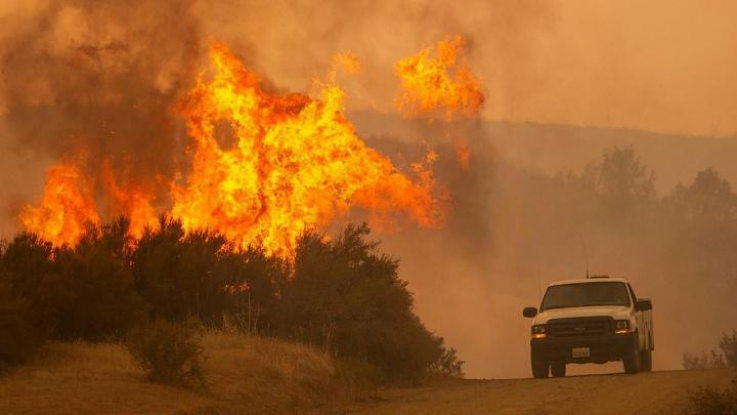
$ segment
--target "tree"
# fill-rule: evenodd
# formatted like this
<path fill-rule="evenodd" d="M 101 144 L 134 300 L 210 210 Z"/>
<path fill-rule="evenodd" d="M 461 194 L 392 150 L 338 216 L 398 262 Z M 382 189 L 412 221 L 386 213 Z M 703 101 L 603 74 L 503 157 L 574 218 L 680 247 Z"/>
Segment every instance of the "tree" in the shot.
<path fill-rule="evenodd" d="M 604 150 L 601 161 L 591 163 L 585 167 L 583 178 L 590 183 L 608 206 L 618 211 L 624 210 L 629 211 L 639 204 L 646 203 L 654 203 L 657 199 L 654 185 L 655 173 L 642 163 L 632 147 L 623 148 L 615 147 Z"/>
<path fill-rule="evenodd" d="M 79 338 L 91 341 L 99 341 L 111 338 L 120 338 L 143 317 L 144 309 L 143 301 L 133 288 L 133 280 L 130 267 L 130 243 L 127 219 L 120 219 L 98 230 L 93 227 L 88 228 L 75 248 L 66 248 L 57 249 L 54 254 L 54 271 L 44 276 L 39 292 L 37 306 L 53 337 L 65 340 L 71 340 Z"/>
<path fill-rule="evenodd" d="M 284 285 L 278 307 L 277 326 L 281 334 L 319 345 L 338 356 L 364 360 L 379 368 L 388 381 L 412 380 L 429 372 L 432 364 L 447 356 L 441 339 L 429 332 L 413 312 L 413 300 L 406 283 L 398 277 L 398 260 L 376 252 L 377 243 L 364 240 L 369 231 L 365 224 L 360 226 L 349 226 L 334 241 L 327 241 L 320 234 L 308 233 L 299 240 L 294 266 L 294 277 Z"/>
<path fill-rule="evenodd" d="M 254 309 L 265 310 L 277 293 L 277 283 L 286 278 L 286 272 L 280 260 L 266 257 L 264 251 L 256 248 L 240 251 L 222 235 L 207 231 L 185 233 L 179 221 L 161 217 L 159 230 L 146 232 L 139 242 L 133 257 L 133 274 L 137 290 L 152 307 L 152 317 L 180 321 L 189 317 L 197 317 L 207 325 L 218 326 L 222 324 L 224 315 L 233 310 L 235 306 L 249 300 Z"/>
<path fill-rule="evenodd" d="M 0 245 L 0 371 L 6 366 L 24 362 L 34 355 L 39 346 L 43 343 L 45 336 L 38 328 L 38 322 L 28 299 L 14 293 L 22 290 L 13 290 L 12 281 L 5 265 L 6 261 L 5 255 L 7 251 L 5 246 Z M 17 252 L 18 245 L 13 249 L 16 253 L 14 259 L 19 259 Z M 17 283 L 26 281 L 16 279 Z M 18 271 L 17 267 L 14 271 Z"/>
<path fill-rule="evenodd" d="M 704 221 L 714 223 L 722 223 L 737 220 L 737 196 L 732 191 L 729 182 L 721 177 L 715 170 L 708 168 L 698 173 L 689 188 L 679 184 L 669 196 L 663 201 L 672 211 L 686 220 L 695 221 Z"/>
<path fill-rule="evenodd" d="M 53 271 L 54 267 L 52 259 L 53 248 L 51 244 L 42 240 L 35 235 L 27 233 L 20 233 L 4 248 L 0 263 L 2 270 L 0 278 L 4 279 L 8 285 L 11 292 L 14 296 L 31 300 L 36 294 L 44 277 Z"/>

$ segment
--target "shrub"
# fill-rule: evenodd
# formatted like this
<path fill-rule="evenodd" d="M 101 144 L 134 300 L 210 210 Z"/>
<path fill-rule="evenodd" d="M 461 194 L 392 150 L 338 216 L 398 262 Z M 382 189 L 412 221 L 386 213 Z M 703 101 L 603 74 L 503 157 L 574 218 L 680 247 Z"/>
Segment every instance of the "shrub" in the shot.
<path fill-rule="evenodd" d="M 75 249 L 65 248 L 56 250 L 54 256 L 54 271 L 44 277 L 38 293 L 37 306 L 53 337 L 64 340 L 84 339 L 90 341 L 99 341 L 123 337 L 129 328 L 142 319 L 144 311 L 144 304 L 141 298 L 134 290 L 127 250 L 128 243 L 127 230 L 127 221 L 121 220 L 105 227 L 99 232 L 90 228 Z"/>
<path fill-rule="evenodd" d="M 321 346 L 338 357 L 364 360 L 381 370 L 383 379 L 390 382 L 403 382 L 416 380 L 428 373 L 432 364 L 443 356 L 442 340 L 428 331 L 413 312 L 413 300 L 406 283 L 398 278 L 398 260 L 376 252 L 377 243 L 364 241 L 364 236 L 370 232 L 365 224 L 361 226 L 348 226 L 337 239 L 329 242 L 319 234 L 308 233 L 299 241 L 294 264 L 294 277 L 282 286 L 274 328 L 281 334 Z"/>
<path fill-rule="evenodd" d="M 45 332 L 40 329 L 39 319 L 32 301 L 40 284 L 40 279 L 50 267 L 51 262 L 49 258 L 51 251 L 50 245 L 41 243 L 35 236 L 27 234 L 20 234 L 9 244 L 1 243 L 0 248 L 0 370 L 7 366 L 24 362 L 32 358 L 45 339 Z"/>
<path fill-rule="evenodd" d="M 722 356 L 716 352 L 712 350 L 710 354 L 705 353 L 705 352 L 700 355 L 696 354 L 684 353 L 682 363 L 684 369 L 688 370 L 717 368 L 725 366 L 724 360 Z"/>
<path fill-rule="evenodd" d="M 0 370 L 7 366 L 24 362 L 32 358 L 43 342 L 44 338 L 35 325 L 30 312 L 27 301 L 13 298 L 0 286 Z"/>
<path fill-rule="evenodd" d="M 443 347 L 443 352 L 439 359 L 438 359 L 430 365 L 429 372 L 432 376 L 448 377 L 461 378 L 465 376 L 462 369 L 464 362 L 458 359 L 457 352 L 454 348 L 447 348 Z"/>
<path fill-rule="evenodd" d="M 693 369 L 707 369 L 728 366 L 737 367 L 737 330 L 732 330 L 731 334 L 723 333 L 719 343 L 721 353 L 713 350 L 708 354 L 703 352 L 700 356 L 696 354 L 692 355 L 684 352 L 682 364 L 684 368 L 688 370 Z"/>
<path fill-rule="evenodd" d="M 721 350 L 727 365 L 730 366 L 737 367 L 737 330 L 732 330 L 732 334 L 723 333 L 720 342 L 720 348 Z"/>
<path fill-rule="evenodd" d="M 18 298 L 32 299 L 36 295 L 44 277 L 53 271 L 54 264 L 51 258 L 53 250 L 51 244 L 40 240 L 35 234 L 21 233 L 14 238 L 3 250 L 0 265 L 3 273 L 2 277 L 13 295 Z"/>
<path fill-rule="evenodd" d="M 199 343 L 200 327 L 194 320 L 188 320 L 183 323 L 175 323 L 160 319 L 134 329 L 131 332 L 126 346 L 136 362 L 147 371 L 147 375 L 150 380 L 163 383 L 198 388 L 203 388 L 206 383 L 201 369 L 202 349 Z"/>
<path fill-rule="evenodd" d="M 133 257 L 133 272 L 136 289 L 151 306 L 153 317 L 180 321 L 194 315 L 208 326 L 222 327 L 223 316 L 249 300 L 253 309 L 265 310 L 278 292 L 275 283 L 286 278 L 283 264 L 277 259 L 267 258 L 263 250 L 253 249 L 240 252 L 221 235 L 205 231 L 185 234 L 180 222 L 161 217 L 159 231 L 147 232 L 139 242 Z"/>
<path fill-rule="evenodd" d="M 732 381 L 731 387 L 723 390 L 716 389 L 708 387 L 700 387 L 690 393 L 689 397 L 691 404 L 691 408 L 686 409 L 685 413 L 696 415 L 714 415 L 737 414 L 737 376 Z"/>

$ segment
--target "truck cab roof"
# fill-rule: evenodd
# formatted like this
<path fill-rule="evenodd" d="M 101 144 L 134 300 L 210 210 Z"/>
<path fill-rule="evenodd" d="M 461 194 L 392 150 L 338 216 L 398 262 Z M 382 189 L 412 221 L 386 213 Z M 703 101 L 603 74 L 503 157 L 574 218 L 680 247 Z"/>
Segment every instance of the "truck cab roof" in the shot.
<path fill-rule="evenodd" d="M 593 278 L 583 279 L 576 279 L 557 281 L 550 284 L 549 286 L 565 285 L 569 284 L 590 283 L 615 282 L 621 282 L 626 284 L 628 282 L 624 279 L 620 278 L 598 277 Z"/>

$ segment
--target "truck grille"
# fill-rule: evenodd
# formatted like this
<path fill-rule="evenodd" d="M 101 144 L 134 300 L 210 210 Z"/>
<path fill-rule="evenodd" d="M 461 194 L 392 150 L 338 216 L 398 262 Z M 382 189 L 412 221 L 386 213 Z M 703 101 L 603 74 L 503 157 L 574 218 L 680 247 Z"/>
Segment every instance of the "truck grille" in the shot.
<path fill-rule="evenodd" d="M 613 333 L 613 319 L 604 317 L 587 317 L 583 318 L 557 319 L 548 322 L 548 332 L 550 337 L 562 338 L 563 337 L 582 337 L 599 336 Z"/>

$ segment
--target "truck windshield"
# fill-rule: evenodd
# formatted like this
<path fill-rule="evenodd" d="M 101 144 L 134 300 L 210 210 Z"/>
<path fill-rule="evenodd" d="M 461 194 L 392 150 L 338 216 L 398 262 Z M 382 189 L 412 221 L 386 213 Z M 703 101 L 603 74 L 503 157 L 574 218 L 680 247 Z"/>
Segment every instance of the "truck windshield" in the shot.
<path fill-rule="evenodd" d="M 549 309 L 602 305 L 613 305 L 630 306 L 630 300 L 625 284 L 620 282 L 598 282 L 596 283 L 580 283 L 550 286 L 547 290 L 543 299 L 541 307 L 541 311 Z"/>

